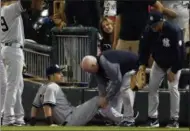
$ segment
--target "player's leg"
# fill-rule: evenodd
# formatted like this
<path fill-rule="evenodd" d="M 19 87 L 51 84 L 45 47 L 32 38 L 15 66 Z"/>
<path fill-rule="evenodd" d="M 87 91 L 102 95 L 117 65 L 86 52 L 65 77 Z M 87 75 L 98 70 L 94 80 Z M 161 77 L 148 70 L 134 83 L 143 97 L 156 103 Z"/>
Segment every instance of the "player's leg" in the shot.
<path fill-rule="evenodd" d="M 120 91 L 113 99 L 114 100 L 110 101 L 110 105 L 118 112 L 121 113 L 122 111 L 123 102 Z"/>
<path fill-rule="evenodd" d="M 4 65 L 1 54 L 1 51 L 0 54 L 0 84 L 1 96 L 0 100 L 1 98 L 0 109 L 1 112 L 0 113 L 0 124 L 2 122 L 1 119 L 2 120 L 4 108 L 4 103 L 6 92 L 7 86 L 6 77 Z"/>
<path fill-rule="evenodd" d="M 176 127 L 178 128 L 179 126 L 178 121 L 179 117 L 180 105 L 180 94 L 178 90 L 179 81 L 181 73 L 181 71 L 178 71 L 175 76 L 175 80 L 172 82 L 168 82 L 169 89 L 170 93 L 170 115 L 171 119 L 168 125 L 168 127 Z"/>
<path fill-rule="evenodd" d="M 1 105 L 0 110 L 2 115 L 3 111 L 4 103 L 6 92 L 7 83 L 6 80 L 7 80 L 6 77 L 6 73 L 3 61 L 1 56 L 1 52 L 0 55 L 0 82 L 1 96 L 1 103 L 0 107 Z"/>
<path fill-rule="evenodd" d="M 23 77 L 22 75 L 21 77 L 19 87 L 17 94 L 17 98 L 14 111 L 15 111 L 15 124 L 20 125 L 24 125 L 25 124 L 24 119 L 24 111 L 22 103 L 22 95 L 24 86 Z"/>
<path fill-rule="evenodd" d="M 126 73 L 123 78 L 121 88 L 120 90 L 123 101 L 124 109 L 123 119 L 121 123 L 120 122 L 120 126 L 134 126 L 135 122 L 134 113 L 133 107 L 135 98 L 135 94 L 130 88 L 130 76 Z"/>
<path fill-rule="evenodd" d="M 10 47 L 5 47 L 6 50 L 3 51 L 3 56 L 5 59 L 5 63 L 7 71 L 7 93 L 6 93 L 4 109 L 3 125 L 7 125 L 15 123 L 15 114 L 14 110 L 17 97 L 17 93 L 20 81 L 20 77 L 22 74 L 22 66 L 19 65 L 21 65 L 20 62 L 23 61 L 23 57 L 18 53 L 16 53 L 17 50 L 19 51 L 20 49 L 14 49 Z"/>
<path fill-rule="evenodd" d="M 81 126 L 87 124 L 96 114 L 99 108 L 99 97 L 97 96 L 89 100 L 75 108 L 71 115 L 66 119 L 67 123 L 66 125 L 71 126 Z"/>
<path fill-rule="evenodd" d="M 157 62 L 154 62 L 150 73 L 149 83 L 149 87 L 148 102 L 148 113 L 149 119 L 147 123 L 147 126 L 157 127 L 159 126 L 158 117 L 158 113 L 159 97 L 159 87 L 164 77 L 165 73 L 156 63 Z"/>
<path fill-rule="evenodd" d="M 116 123 L 114 124 L 116 124 L 120 123 L 123 117 L 123 114 L 119 113 L 121 112 L 122 104 L 123 104 L 120 93 L 118 93 L 113 99 L 113 100 L 109 102 L 109 104 L 106 108 L 102 109 L 102 108 L 99 110 L 101 114 L 105 117 L 106 117 L 114 122 Z"/>

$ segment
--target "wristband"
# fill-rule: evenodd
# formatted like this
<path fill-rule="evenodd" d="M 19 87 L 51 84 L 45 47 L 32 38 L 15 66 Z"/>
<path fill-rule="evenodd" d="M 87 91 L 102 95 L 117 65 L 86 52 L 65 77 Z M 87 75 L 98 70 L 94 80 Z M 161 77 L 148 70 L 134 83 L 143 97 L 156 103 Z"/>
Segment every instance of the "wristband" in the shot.
<path fill-rule="evenodd" d="M 36 125 L 36 118 L 34 117 L 32 117 L 30 121 L 30 125 L 32 126 Z"/>
<path fill-rule="evenodd" d="M 46 116 L 46 122 L 48 125 L 52 125 L 53 123 L 52 116 L 48 116 L 47 118 Z"/>

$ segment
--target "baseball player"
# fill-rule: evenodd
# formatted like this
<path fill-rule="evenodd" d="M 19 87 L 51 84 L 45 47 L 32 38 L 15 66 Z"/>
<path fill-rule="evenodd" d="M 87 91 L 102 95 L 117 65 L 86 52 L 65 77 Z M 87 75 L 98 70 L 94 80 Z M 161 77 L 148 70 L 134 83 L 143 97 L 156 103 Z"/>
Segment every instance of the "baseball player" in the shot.
<path fill-rule="evenodd" d="M 24 112 L 22 104 L 22 100 L 21 96 L 23 91 L 23 81 L 22 72 L 24 61 L 23 47 L 24 41 L 23 23 L 22 22 L 21 13 L 26 9 L 30 8 L 31 1 L 20 0 L 15 2 L 16 1 L 8 1 L 4 0 L 6 1 L 2 1 L 1 16 L 1 22 L 2 30 L 0 38 L 1 38 L 1 44 L 2 46 L 1 53 L 4 63 L 6 67 L 7 79 L 7 90 L 5 98 L 4 112 L 3 121 L 3 125 L 24 125 Z"/>
<path fill-rule="evenodd" d="M 100 106 L 104 109 L 108 103 L 109 102 L 110 102 L 119 94 L 122 98 L 124 106 L 124 114 L 122 120 L 119 125 L 122 126 L 134 126 L 135 124 L 134 112 L 133 108 L 135 96 L 134 92 L 130 89 L 131 76 L 127 74 L 129 72 L 137 67 L 137 62 L 138 58 L 135 54 L 128 52 L 124 51 L 120 51 L 108 50 L 106 51 L 105 51 L 99 56 L 97 58 L 93 56 L 85 56 L 82 61 L 81 64 L 82 69 L 87 72 L 96 74 L 97 82 L 98 83 L 99 95 L 106 98 L 106 99 L 105 103 Z"/>
<path fill-rule="evenodd" d="M 181 30 L 178 26 L 167 21 L 163 19 L 163 14 L 155 11 L 151 11 L 150 14 L 148 23 L 147 27 L 142 36 L 140 41 L 139 50 L 139 59 L 140 65 L 139 69 L 143 71 L 146 67 L 148 59 L 151 53 L 154 61 L 150 74 L 149 85 L 149 98 L 148 104 L 149 102 L 148 115 L 149 119 L 148 120 L 147 125 L 153 127 L 159 127 L 158 114 L 158 110 L 159 98 L 158 94 L 159 86 L 163 79 L 165 75 L 167 75 L 169 87 L 170 95 L 170 112 L 171 120 L 167 126 L 170 127 L 178 127 L 179 109 L 180 95 L 178 89 L 179 80 L 185 53 L 184 54 L 183 34 Z"/>
<path fill-rule="evenodd" d="M 98 110 L 102 102 L 103 104 L 106 98 L 97 96 L 76 107 L 72 106 L 68 101 L 66 97 L 66 96 L 57 83 L 58 82 L 62 81 L 62 72 L 59 66 L 57 65 L 52 65 L 46 69 L 46 74 L 48 78 L 49 82 L 46 84 L 42 85 L 39 89 L 33 102 L 33 106 L 31 112 L 31 119 L 30 123 L 31 125 L 35 125 L 36 123 L 36 119 L 37 113 L 40 108 L 43 108 L 47 124 L 49 125 L 58 124 L 56 125 L 76 126 L 80 126 L 84 125 L 88 122 L 94 117 Z"/>
<path fill-rule="evenodd" d="M 0 116 L 1 117 L 2 117 L 3 108 L 4 104 L 5 95 L 6 91 L 6 79 L 5 70 L 2 57 L 0 52 L 0 88 L 1 93 L 0 94 L 1 94 L 0 109 L 1 112 L 0 113 L 1 113 Z M 1 52 L 1 43 L 0 45 L 0 50 Z M 1 9 L 1 4 L 0 6 L 0 11 Z M 0 28 L 1 30 L 1 26 L 0 24 Z M 1 36 L 1 32 L 0 30 L 0 34 Z M 0 120 L 1 122 L 1 119 Z"/>

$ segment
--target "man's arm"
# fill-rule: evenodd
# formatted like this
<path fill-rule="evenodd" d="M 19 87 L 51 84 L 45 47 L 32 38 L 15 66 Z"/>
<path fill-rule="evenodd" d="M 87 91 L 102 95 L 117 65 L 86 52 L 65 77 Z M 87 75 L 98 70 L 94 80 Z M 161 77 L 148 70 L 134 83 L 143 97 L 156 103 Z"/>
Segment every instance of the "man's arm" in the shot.
<path fill-rule="evenodd" d="M 120 66 L 117 64 L 110 63 L 104 56 L 101 56 L 100 59 L 100 63 L 103 68 L 104 68 L 106 75 L 109 79 L 110 80 L 110 84 L 108 85 L 107 90 L 108 90 L 106 96 L 107 101 L 108 101 L 112 100 L 114 96 L 118 93 L 121 87 L 122 76 L 120 70 Z"/>
<path fill-rule="evenodd" d="M 117 49 L 116 48 L 118 42 L 120 30 L 121 26 L 120 27 L 121 21 L 121 15 L 118 15 L 117 14 L 115 23 L 114 28 L 114 41 L 112 47 L 113 49 Z"/>
<path fill-rule="evenodd" d="M 165 8 L 162 4 L 161 2 L 157 1 L 152 5 L 153 9 L 154 9 L 161 12 L 168 17 L 173 18 L 175 18 L 177 15 L 174 11 L 168 8 Z"/>
<path fill-rule="evenodd" d="M 98 75 L 96 75 L 96 77 L 98 85 L 99 96 L 105 97 L 106 95 L 107 81 L 108 80 L 105 80 L 102 76 Z"/>
<path fill-rule="evenodd" d="M 36 125 L 36 117 L 39 111 L 39 108 L 37 108 L 34 106 L 32 106 L 31 112 L 31 116 L 30 125 L 32 126 Z"/>
<path fill-rule="evenodd" d="M 42 107 L 42 104 L 40 98 L 41 100 L 41 95 L 40 94 L 42 87 L 43 89 L 43 84 L 38 90 L 38 91 L 36 95 L 32 104 L 31 115 L 30 125 L 34 126 L 36 123 L 36 117 L 40 108 Z"/>
<path fill-rule="evenodd" d="M 185 55 L 185 50 L 183 41 L 183 37 L 181 32 L 174 32 L 176 33 L 176 35 L 171 37 L 173 38 L 171 42 L 175 53 L 171 56 L 174 57 L 175 57 L 175 61 L 172 66 L 171 69 L 171 71 L 175 74 L 176 74 L 178 70 L 182 69 L 184 58 L 185 57 L 181 55 Z"/>
<path fill-rule="evenodd" d="M 56 106 L 56 99 L 57 91 L 59 90 L 56 90 L 60 87 L 54 87 L 51 85 L 49 85 L 46 90 L 44 94 L 43 108 L 45 117 L 46 118 L 46 122 L 48 125 L 52 125 L 53 124 L 52 111 L 52 107 Z"/>
<path fill-rule="evenodd" d="M 34 117 L 36 117 L 38 115 L 39 111 L 40 108 L 36 108 L 35 106 L 32 106 L 31 113 L 31 118 Z"/>
<path fill-rule="evenodd" d="M 139 63 L 140 67 L 138 68 L 142 68 L 144 71 L 146 67 L 148 64 L 148 60 L 150 56 L 150 45 L 151 43 L 150 38 L 148 32 L 144 32 L 142 36 L 141 37 L 139 44 L 139 53 L 138 51 L 139 55 Z M 144 30 L 149 30 L 148 28 Z"/>

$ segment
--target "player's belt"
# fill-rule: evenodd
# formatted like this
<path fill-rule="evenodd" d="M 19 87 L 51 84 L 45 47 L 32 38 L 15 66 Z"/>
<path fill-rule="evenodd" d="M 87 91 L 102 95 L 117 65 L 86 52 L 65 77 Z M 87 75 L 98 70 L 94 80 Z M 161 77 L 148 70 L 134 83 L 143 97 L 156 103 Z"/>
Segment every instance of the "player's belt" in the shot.
<path fill-rule="evenodd" d="M 21 45 L 17 45 L 14 43 L 4 43 L 5 46 L 7 46 L 19 48 L 23 49 L 23 46 Z"/>

